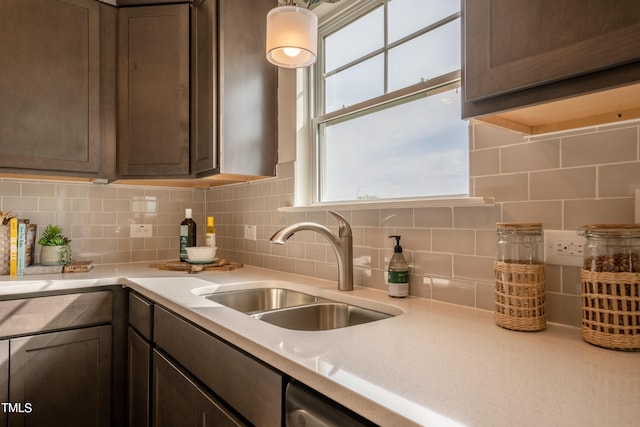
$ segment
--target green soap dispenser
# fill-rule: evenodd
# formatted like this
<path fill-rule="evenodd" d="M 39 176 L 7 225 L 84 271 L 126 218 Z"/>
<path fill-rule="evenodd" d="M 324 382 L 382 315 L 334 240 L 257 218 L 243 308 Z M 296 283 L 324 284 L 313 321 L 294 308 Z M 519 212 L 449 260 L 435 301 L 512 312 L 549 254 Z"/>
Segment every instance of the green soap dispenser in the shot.
<path fill-rule="evenodd" d="M 406 297 L 409 293 L 409 267 L 402 253 L 402 248 L 400 244 L 401 235 L 393 235 L 388 238 L 396 238 L 396 244 L 394 248 L 394 253 L 390 261 L 388 269 L 388 292 L 391 297 Z"/>

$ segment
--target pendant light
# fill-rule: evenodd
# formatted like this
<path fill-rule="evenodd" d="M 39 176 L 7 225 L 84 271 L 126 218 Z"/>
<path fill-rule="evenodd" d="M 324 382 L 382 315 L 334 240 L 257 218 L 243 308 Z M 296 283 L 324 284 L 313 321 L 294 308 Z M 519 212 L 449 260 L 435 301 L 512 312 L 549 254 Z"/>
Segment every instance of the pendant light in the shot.
<path fill-rule="evenodd" d="M 267 60 L 277 66 L 285 68 L 298 68 L 310 66 L 316 61 L 317 50 L 318 22 L 317 16 L 308 9 L 295 5 L 289 0 L 286 5 L 276 7 L 267 14 L 266 37 L 266 54 Z"/>

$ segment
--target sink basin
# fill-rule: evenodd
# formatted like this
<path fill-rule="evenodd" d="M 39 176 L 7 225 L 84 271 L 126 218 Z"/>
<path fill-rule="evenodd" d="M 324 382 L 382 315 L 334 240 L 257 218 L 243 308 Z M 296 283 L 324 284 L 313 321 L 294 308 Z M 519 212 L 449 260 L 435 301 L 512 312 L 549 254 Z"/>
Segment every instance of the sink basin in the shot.
<path fill-rule="evenodd" d="M 319 297 L 296 291 L 280 288 L 254 288 L 242 290 L 221 292 L 205 295 L 202 297 L 226 306 L 232 309 L 248 314 L 304 305 L 326 300 Z"/>
<path fill-rule="evenodd" d="M 199 296 L 273 325 L 293 330 L 308 331 L 315 331 L 328 330 L 352 326 L 393 317 L 399 313 L 389 314 L 374 309 L 370 309 L 344 302 L 341 302 L 278 286 L 270 287 L 256 287 L 211 293 L 204 293 Z"/>
<path fill-rule="evenodd" d="M 291 308 L 265 312 L 252 315 L 254 317 L 271 324 L 289 329 L 297 330 L 310 331 L 328 330 L 352 326 L 388 318 L 393 316 L 388 314 L 344 303 L 330 302 L 325 303 L 317 303 Z"/>

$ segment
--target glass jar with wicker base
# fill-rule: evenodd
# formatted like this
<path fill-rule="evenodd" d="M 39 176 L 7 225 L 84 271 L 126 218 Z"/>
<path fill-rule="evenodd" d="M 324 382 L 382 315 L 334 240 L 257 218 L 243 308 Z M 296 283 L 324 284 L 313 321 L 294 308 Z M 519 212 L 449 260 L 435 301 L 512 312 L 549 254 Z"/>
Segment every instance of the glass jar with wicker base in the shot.
<path fill-rule="evenodd" d="M 585 341 L 601 347 L 618 350 L 640 351 L 640 224 L 593 224 L 578 228 L 578 234 L 586 237 L 586 244 L 584 250 L 584 264 L 581 271 L 582 289 L 582 336 Z"/>
<path fill-rule="evenodd" d="M 521 331 L 538 331 L 546 328 L 545 301 L 545 270 L 544 265 L 541 261 L 542 239 L 542 226 L 538 223 L 496 223 L 498 237 L 497 248 L 497 258 L 494 262 L 495 290 L 495 311 L 494 315 L 496 324 L 504 328 Z"/>

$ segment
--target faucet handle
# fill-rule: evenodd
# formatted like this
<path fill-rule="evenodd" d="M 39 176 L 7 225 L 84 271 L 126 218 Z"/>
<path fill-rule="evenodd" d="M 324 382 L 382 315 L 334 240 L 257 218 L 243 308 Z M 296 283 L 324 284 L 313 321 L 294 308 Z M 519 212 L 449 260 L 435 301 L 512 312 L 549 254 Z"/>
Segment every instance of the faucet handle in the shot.
<path fill-rule="evenodd" d="M 346 219 L 340 214 L 334 211 L 328 211 L 337 219 L 339 226 L 338 235 L 339 237 L 352 236 L 352 231 L 350 225 Z"/>

